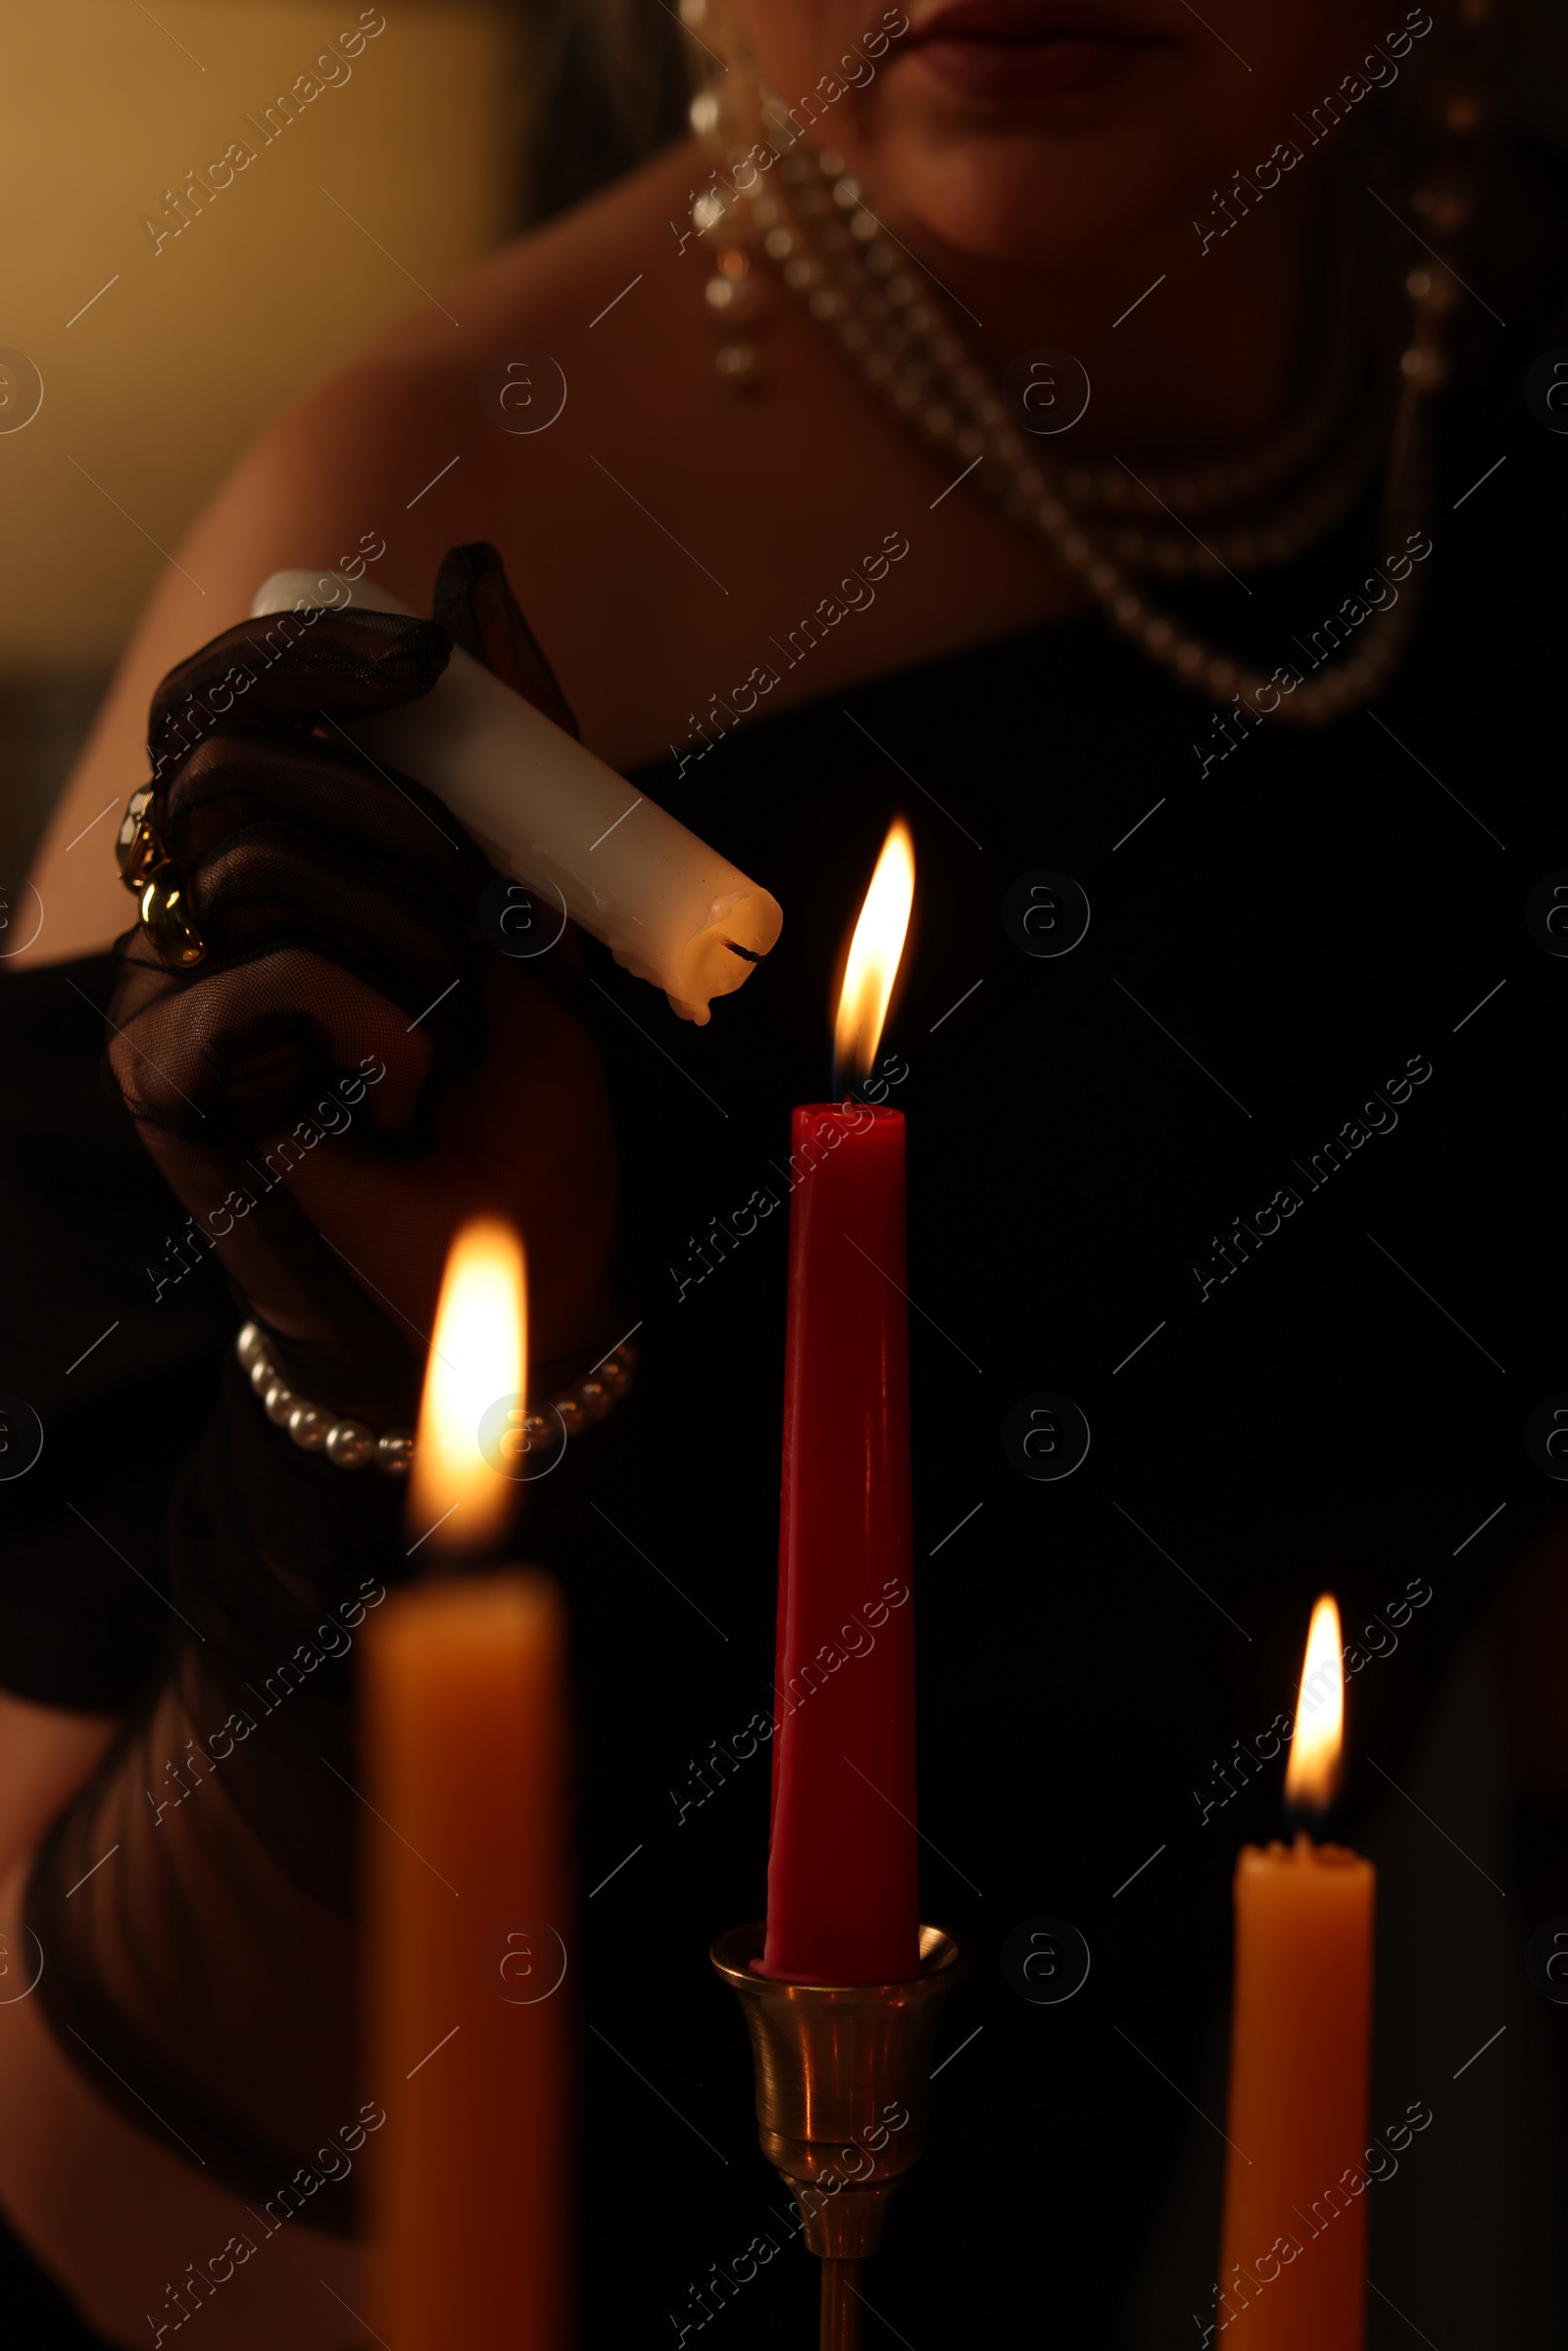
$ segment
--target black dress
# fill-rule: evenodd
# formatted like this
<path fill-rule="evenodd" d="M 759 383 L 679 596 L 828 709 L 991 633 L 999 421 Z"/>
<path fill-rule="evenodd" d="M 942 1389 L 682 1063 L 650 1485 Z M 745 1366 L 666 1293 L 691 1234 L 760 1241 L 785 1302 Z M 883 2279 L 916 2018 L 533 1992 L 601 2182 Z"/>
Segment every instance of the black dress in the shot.
<path fill-rule="evenodd" d="M 585 2342 L 808 2341 L 815 2281 L 756 2140 L 743 2023 L 705 1959 L 710 1935 L 762 1910 L 768 1767 L 734 1744 L 771 1689 L 790 1105 L 827 1092 L 829 973 L 894 810 L 912 825 L 919 889 L 888 1096 L 908 1117 L 923 1915 L 972 1938 L 975 1965 L 944 2022 L 934 2138 L 868 2278 L 867 2343 L 1020 2339 L 1118 2346 L 1201 2339 L 1216 2264 L 1232 1870 L 1238 1844 L 1279 1833 L 1279 1772 L 1255 1748 L 1294 1693 L 1311 1599 L 1334 1589 L 1349 1637 L 1429 1587 L 1349 1686 L 1350 1768 L 1335 1830 L 1381 1868 L 1375 2127 L 1424 2097 L 1437 2125 L 1374 2199 L 1372 2340 L 1542 2340 L 1562 2324 L 1560 2135 L 1543 2080 L 1561 2019 L 1531 1987 L 1522 1955 L 1568 1827 L 1516 1785 L 1483 1634 L 1512 1570 L 1562 1522 L 1564 1494 L 1526 1449 L 1531 1409 L 1568 1385 L 1557 1292 L 1565 960 L 1525 912 L 1534 886 L 1568 864 L 1559 787 L 1565 441 L 1527 413 L 1523 371 L 1554 338 L 1540 322 L 1510 335 L 1444 439 L 1415 646 L 1377 705 L 1320 731 L 1244 729 L 1218 758 L 1208 710 L 1085 616 L 760 717 L 695 761 L 636 780 L 781 899 L 782 946 L 700 1034 L 595 952 L 594 1026 L 609 1069 L 624 1158 L 622 1259 L 644 1362 L 636 1396 L 591 1437 L 593 1509 L 557 1559 L 574 1607 L 582 1749 Z M 235 1314 L 209 1260 L 153 1296 L 184 1219 L 97 1082 L 103 961 L 3 981 L 5 1332 L 0 1383 L 43 1417 L 43 1458 L 1 1492 L 0 1681 L 49 1702 L 113 1705 L 157 1667 L 162 1498 L 207 1406 Z M 1365 515 L 1287 575 L 1185 598 L 1205 634 L 1289 661 L 1390 551 Z M 1093 1956 L 1083 1990 L 1059 2006 L 1025 2002 L 1001 1966 L 1011 1930 L 1047 1916 L 1075 1925 Z M 1070 1477 L 1031 1479 L 1003 1442 L 1013 1407 L 1048 1395 L 1079 1407 L 1091 1444 Z M 1054 956 L 1019 913 L 1043 874 L 1063 924 L 1083 893 L 1088 930 Z"/>

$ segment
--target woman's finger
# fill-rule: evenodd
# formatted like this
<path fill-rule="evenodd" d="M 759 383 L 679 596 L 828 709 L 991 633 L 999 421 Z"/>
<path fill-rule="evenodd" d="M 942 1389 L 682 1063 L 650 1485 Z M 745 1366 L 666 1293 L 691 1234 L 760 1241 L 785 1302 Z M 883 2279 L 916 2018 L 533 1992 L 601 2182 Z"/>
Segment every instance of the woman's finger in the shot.
<path fill-rule="evenodd" d="M 472 975 L 479 952 L 474 933 L 435 894 L 362 871 L 351 858 L 318 848 L 288 826 L 261 823 L 221 845 L 185 874 L 188 906 L 212 955 L 228 962 L 273 955 L 284 943 L 310 946 L 394 1003 L 411 1021 Z M 442 1034 L 457 1034 L 450 1017 Z"/>
<path fill-rule="evenodd" d="M 291 944 L 202 977 L 174 973 L 130 950 L 122 956 L 121 983 L 111 1011 L 110 1065 L 128 1110 L 148 1127 L 204 1136 L 214 1146 L 248 1143 L 285 1122 L 301 1090 L 343 1074 L 379 1068 L 370 1114 L 377 1127 L 394 1133 L 408 1126 L 436 1053 L 429 1021 L 415 1020 L 369 983 L 307 946 Z"/>
<path fill-rule="evenodd" d="M 247 621 L 222 632 L 167 674 L 155 693 L 149 718 L 148 746 L 155 780 L 162 780 L 208 736 L 228 726 L 311 727 L 329 716 L 342 723 L 417 699 L 433 687 L 450 659 L 451 639 L 437 623 L 353 608 L 346 611 L 312 610 Z"/>
<path fill-rule="evenodd" d="M 479 541 L 450 549 L 439 566 L 433 598 L 434 615 L 459 645 L 566 732 L 577 738 L 581 732 L 544 653 L 511 590 L 502 559 L 493 545 Z"/>
<path fill-rule="evenodd" d="M 181 765 L 163 794 L 159 829 L 168 852 L 187 872 L 212 847 L 250 825 L 282 817 L 320 845 L 355 857 L 367 872 L 386 871 L 469 917 L 492 869 L 481 852 L 434 796 L 413 780 L 373 761 L 351 741 L 230 731 L 208 737 Z"/>

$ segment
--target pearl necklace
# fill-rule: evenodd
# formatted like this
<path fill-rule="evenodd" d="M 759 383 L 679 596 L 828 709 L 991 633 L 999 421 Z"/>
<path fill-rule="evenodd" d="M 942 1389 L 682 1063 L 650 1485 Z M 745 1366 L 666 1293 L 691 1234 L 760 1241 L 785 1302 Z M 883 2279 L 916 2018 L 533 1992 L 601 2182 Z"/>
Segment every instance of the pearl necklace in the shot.
<path fill-rule="evenodd" d="M 1138 572 L 1200 576 L 1289 563 L 1341 522 L 1364 494 L 1389 436 L 1344 344 L 1328 359 L 1320 385 L 1299 418 L 1273 445 L 1227 464 L 1135 476 L 1126 467 L 1063 465 L 1029 445 L 1004 393 L 869 209 L 839 154 L 797 150 L 742 191 L 752 234 L 737 245 L 728 204 L 713 190 L 697 199 L 693 222 L 721 244 L 708 298 L 723 326 L 745 326 L 758 305 L 748 247 L 754 238 L 850 366 L 903 424 L 978 475 L 976 486 L 1077 574 L 1116 628 L 1174 677 L 1221 707 L 1238 702 L 1254 717 L 1318 726 L 1374 698 L 1399 659 L 1414 617 L 1414 588 L 1364 620 L 1354 652 L 1283 694 L 1267 673 L 1212 648 L 1152 606 L 1134 581 Z M 1421 402 L 1447 372 L 1440 337 L 1452 291 L 1446 277 L 1418 269 L 1404 281 L 1416 313 L 1412 343 L 1399 360 L 1400 392 L 1384 513 L 1407 523 L 1411 516 L 1410 477 L 1419 470 Z M 1218 523 L 1200 540 L 1184 519 L 1250 506 L 1283 485 L 1283 497 L 1265 520 Z M 742 386 L 755 376 L 755 351 L 742 341 L 719 351 L 719 369 Z M 1323 455 L 1337 429 L 1348 429 L 1348 445 L 1332 470 Z"/>

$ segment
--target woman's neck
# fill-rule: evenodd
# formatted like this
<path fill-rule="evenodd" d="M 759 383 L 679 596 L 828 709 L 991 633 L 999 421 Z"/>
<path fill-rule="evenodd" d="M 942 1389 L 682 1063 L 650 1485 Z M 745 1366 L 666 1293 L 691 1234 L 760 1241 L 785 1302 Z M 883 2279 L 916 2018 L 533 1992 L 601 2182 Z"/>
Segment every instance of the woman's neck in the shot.
<path fill-rule="evenodd" d="M 956 321 L 999 373 L 1023 353 L 1049 348 L 1070 353 L 1086 367 L 1092 388 L 1089 409 L 1071 437 L 1075 450 L 1164 458 L 1223 454 L 1264 438 L 1286 420 L 1307 387 L 1306 314 L 1320 222 L 1309 191 L 1285 182 L 1228 234 L 1203 246 L 1187 217 L 1076 261 L 1044 266 L 974 259 L 913 228 L 900 231 L 908 248 L 966 314 Z"/>

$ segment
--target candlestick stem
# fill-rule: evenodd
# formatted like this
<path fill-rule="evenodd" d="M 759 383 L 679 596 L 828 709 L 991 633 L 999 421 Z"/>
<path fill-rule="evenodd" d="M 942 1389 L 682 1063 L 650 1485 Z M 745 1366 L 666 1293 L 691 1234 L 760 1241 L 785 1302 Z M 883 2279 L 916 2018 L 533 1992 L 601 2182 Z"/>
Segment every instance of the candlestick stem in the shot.
<path fill-rule="evenodd" d="M 858 2286 L 861 2264 L 858 2260 L 824 2259 L 821 2263 L 819 2351 L 861 2351 L 860 2303 Z"/>

